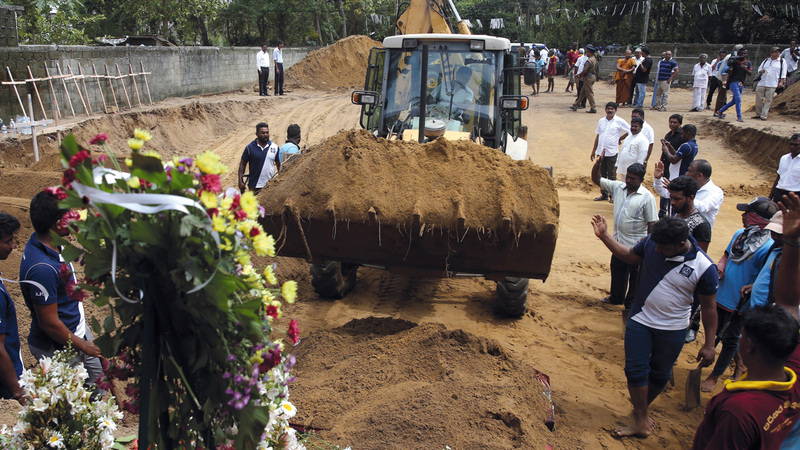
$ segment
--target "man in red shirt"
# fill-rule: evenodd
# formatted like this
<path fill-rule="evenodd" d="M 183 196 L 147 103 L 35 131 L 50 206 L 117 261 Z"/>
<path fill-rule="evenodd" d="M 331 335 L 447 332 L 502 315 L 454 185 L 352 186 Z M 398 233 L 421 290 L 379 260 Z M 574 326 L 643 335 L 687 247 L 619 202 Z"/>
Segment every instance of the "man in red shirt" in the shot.
<path fill-rule="evenodd" d="M 704 418 L 695 435 L 692 449 L 778 449 L 800 419 L 800 387 L 796 373 L 800 371 L 800 326 L 798 322 L 798 308 L 800 302 L 800 248 L 800 197 L 793 193 L 783 197 L 781 204 L 784 249 L 774 288 L 775 304 L 756 308 L 748 312 L 743 321 L 743 331 L 740 343 L 740 353 L 749 371 L 738 380 L 726 383 L 725 390 L 713 398 L 707 406 Z"/>
<path fill-rule="evenodd" d="M 548 84 L 546 92 L 554 92 L 554 78 L 557 72 L 558 57 L 556 57 L 553 50 L 549 50 L 548 55 L 548 59 L 546 69 L 547 78 Z"/>
<path fill-rule="evenodd" d="M 577 42 L 573 42 L 570 49 L 566 55 L 566 69 L 565 69 L 568 74 L 569 80 L 565 90 L 565 92 L 573 92 L 575 85 L 575 65 L 580 55 Z"/>

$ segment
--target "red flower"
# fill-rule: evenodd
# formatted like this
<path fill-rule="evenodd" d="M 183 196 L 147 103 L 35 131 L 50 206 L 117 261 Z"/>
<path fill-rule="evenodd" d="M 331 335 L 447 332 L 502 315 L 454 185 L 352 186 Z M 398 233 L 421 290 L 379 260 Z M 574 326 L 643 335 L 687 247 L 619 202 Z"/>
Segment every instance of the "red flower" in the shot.
<path fill-rule="evenodd" d="M 267 316 L 270 316 L 274 318 L 272 319 L 277 319 L 278 313 L 278 309 L 275 305 L 271 305 L 267 307 L 266 312 Z"/>
<path fill-rule="evenodd" d="M 289 328 L 287 332 L 288 335 L 295 345 L 298 341 L 300 331 L 299 328 L 298 323 L 295 319 L 291 319 L 290 321 Z"/>
<path fill-rule="evenodd" d="M 62 185 L 66 187 L 67 189 L 71 189 L 71 184 L 76 178 L 76 171 L 72 168 L 68 168 L 63 172 L 62 181 Z"/>
<path fill-rule="evenodd" d="M 101 154 L 96 158 L 91 161 L 95 164 L 102 164 L 108 159 L 107 155 L 103 154 Z"/>
<path fill-rule="evenodd" d="M 62 187 L 56 186 L 50 186 L 52 187 L 45 188 L 45 191 L 49 193 L 53 196 L 58 200 L 61 201 L 66 199 L 67 198 L 67 194 Z"/>
<path fill-rule="evenodd" d="M 86 292 L 77 285 L 73 279 L 67 285 L 65 289 L 68 297 L 73 300 L 80 302 L 83 302 L 86 296 Z"/>
<path fill-rule="evenodd" d="M 218 215 L 219 213 L 219 212 L 218 208 L 212 208 L 207 210 L 207 213 L 209 217 L 213 218 L 213 217 Z"/>
<path fill-rule="evenodd" d="M 72 274 L 70 267 L 67 263 L 62 263 L 59 270 L 59 275 L 62 281 L 62 282 L 66 283 L 69 282 Z"/>
<path fill-rule="evenodd" d="M 253 237 L 254 237 L 260 234 L 260 232 L 259 228 L 255 227 L 253 227 L 252 229 L 251 227 L 250 236 Z"/>
<path fill-rule="evenodd" d="M 85 160 L 91 158 L 89 152 L 85 150 L 80 150 L 70 159 L 69 164 L 70 168 L 73 168 L 80 164 Z"/>
<path fill-rule="evenodd" d="M 221 183 L 219 175 L 215 174 L 207 174 L 202 176 L 200 180 L 202 186 L 202 190 L 209 191 L 217 194 L 221 192 Z"/>
<path fill-rule="evenodd" d="M 60 226 L 63 228 L 67 228 L 71 222 L 80 220 L 80 212 L 73 210 L 68 210 L 62 217 L 60 221 Z"/>
<path fill-rule="evenodd" d="M 238 194 L 236 194 L 233 199 L 232 203 L 230 207 L 231 210 L 235 210 L 239 208 L 240 206 L 240 195 Z"/>
<path fill-rule="evenodd" d="M 89 141 L 89 144 L 94 145 L 103 143 L 108 141 L 110 136 L 106 133 L 100 133 L 96 135 Z"/>
<path fill-rule="evenodd" d="M 259 365 L 259 369 L 261 373 L 264 373 L 281 363 L 281 353 L 279 347 L 275 347 L 274 349 L 264 353 L 262 355 L 264 362 Z"/>
<path fill-rule="evenodd" d="M 246 212 L 241 209 L 239 209 L 234 212 L 234 218 L 235 216 L 236 220 L 241 220 L 239 221 L 246 219 L 248 216 Z"/>

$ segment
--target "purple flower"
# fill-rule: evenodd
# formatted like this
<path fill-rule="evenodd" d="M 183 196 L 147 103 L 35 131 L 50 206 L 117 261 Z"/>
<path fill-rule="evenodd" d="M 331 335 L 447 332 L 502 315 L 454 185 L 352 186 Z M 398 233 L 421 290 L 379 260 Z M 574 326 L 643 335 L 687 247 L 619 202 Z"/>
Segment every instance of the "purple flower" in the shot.
<path fill-rule="evenodd" d="M 184 164 L 187 166 L 189 166 L 193 165 L 193 159 L 191 158 L 181 158 L 183 159 L 179 159 L 179 163 Z"/>
<path fill-rule="evenodd" d="M 184 166 L 179 166 L 175 169 L 181 173 L 185 173 L 186 169 L 186 167 Z"/>
<path fill-rule="evenodd" d="M 227 379 L 231 377 L 232 376 L 231 372 L 225 372 L 222 376 L 223 379 Z"/>

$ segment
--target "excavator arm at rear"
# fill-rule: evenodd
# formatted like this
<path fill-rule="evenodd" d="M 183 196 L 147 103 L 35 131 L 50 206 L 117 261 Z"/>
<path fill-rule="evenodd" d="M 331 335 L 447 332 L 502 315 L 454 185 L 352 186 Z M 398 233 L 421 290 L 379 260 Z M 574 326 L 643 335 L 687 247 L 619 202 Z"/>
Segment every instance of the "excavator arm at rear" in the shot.
<path fill-rule="evenodd" d="M 399 35 L 436 33 L 443 34 L 453 34 L 452 28 L 449 23 L 451 16 L 455 20 L 458 33 L 467 35 L 471 34 L 466 22 L 462 20 L 452 0 L 412 0 L 402 4 L 408 6 L 399 16 L 396 22 L 397 31 Z"/>

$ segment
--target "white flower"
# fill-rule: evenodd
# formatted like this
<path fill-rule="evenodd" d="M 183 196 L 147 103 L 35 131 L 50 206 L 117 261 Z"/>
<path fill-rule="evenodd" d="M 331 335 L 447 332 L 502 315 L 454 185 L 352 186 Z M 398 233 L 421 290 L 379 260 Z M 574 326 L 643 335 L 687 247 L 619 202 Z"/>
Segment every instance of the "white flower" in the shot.
<path fill-rule="evenodd" d="M 48 440 L 48 445 L 53 448 L 63 448 L 65 447 L 62 434 L 58 432 L 52 431 L 50 437 Z"/>
<path fill-rule="evenodd" d="M 47 357 L 43 357 L 39 362 L 42 369 L 42 372 L 45 376 L 49 372 L 52 365 L 52 361 L 51 358 Z"/>
<path fill-rule="evenodd" d="M 113 432 L 117 428 L 116 424 L 112 418 L 107 416 L 106 417 L 102 417 L 96 421 L 100 429 L 104 430 L 108 430 Z"/>
<path fill-rule="evenodd" d="M 273 450 L 273 448 L 265 441 L 261 441 L 258 446 L 257 449 L 258 450 Z"/>
<path fill-rule="evenodd" d="M 285 401 L 280 405 L 280 411 L 282 416 L 287 419 L 291 418 L 295 416 L 297 411 L 293 404 L 291 402 Z"/>

